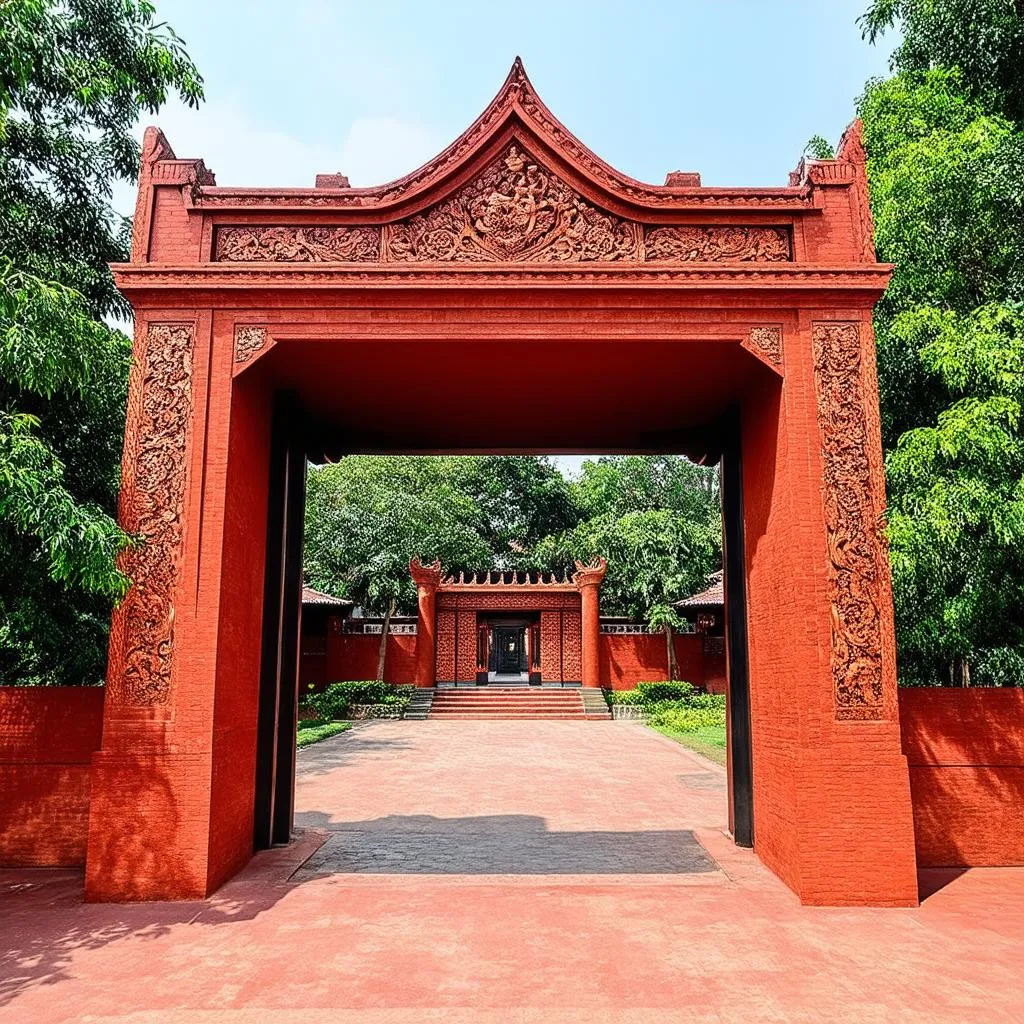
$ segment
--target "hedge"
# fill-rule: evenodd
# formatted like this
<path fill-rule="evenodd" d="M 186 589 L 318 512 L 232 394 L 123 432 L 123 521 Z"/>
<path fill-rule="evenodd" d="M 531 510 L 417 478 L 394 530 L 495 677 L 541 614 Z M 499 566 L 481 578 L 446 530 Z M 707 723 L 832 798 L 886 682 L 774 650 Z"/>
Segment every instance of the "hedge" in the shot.
<path fill-rule="evenodd" d="M 350 707 L 356 705 L 390 706 L 400 713 L 408 705 L 413 687 L 409 685 L 396 686 L 379 680 L 347 681 L 331 683 L 323 692 L 311 695 L 304 701 L 304 706 L 320 720 L 334 720 L 346 718 Z"/>

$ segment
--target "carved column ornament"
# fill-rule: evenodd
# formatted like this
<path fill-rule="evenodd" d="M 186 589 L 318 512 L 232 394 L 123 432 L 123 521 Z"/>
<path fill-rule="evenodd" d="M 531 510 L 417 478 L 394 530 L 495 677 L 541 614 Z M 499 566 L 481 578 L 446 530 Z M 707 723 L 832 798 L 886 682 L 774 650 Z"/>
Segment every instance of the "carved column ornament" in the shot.
<path fill-rule="evenodd" d="M 762 357 L 774 367 L 781 368 L 783 359 L 782 352 L 782 328 L 777 326 L 767 326 L 765 327 L 756 327 L 750 330 L 745 347 Z"/>
<path fill-rule="evenodd" d="M 122 670 L 110 679 L 110 697 L 117 703 L 140 706 L 166 705 L 170 695 L 174 634 L 174 592 L 179 576 L 183 529 L 182 508 L 186 491 L 188 437 L 192 406 L 193 323 L 152 323 L 147 330 L 140 387 L 133 389 L 133 403 L 138 402 L 138 413 L 133 412 L 135 452 L 126 472 L 120 517 L 125 530 L 141 536 L 143 544 L 127 551 L 121 565 L 134 584 L 117 615 L 123 655 Z"/>
<path fill-rule="evenodd" d="M 234 338 L 234 363 L 239 364 L 244 364 L 248 362 L 267 344 L 269 334 L 265 326 L 236 326 Z"/>
<path fill-rule="evenodd" d="M 818 415 L 822 460 L 824 510 L 829 562 L 829 600 L 831 611 L 831 661 L 837 719 L 845 720 L 871 720 L 883 717 L 880 547 L 871 477 L 863 384 L 860 324 L 853 322 L 815 322 L 812 331 Z"/>

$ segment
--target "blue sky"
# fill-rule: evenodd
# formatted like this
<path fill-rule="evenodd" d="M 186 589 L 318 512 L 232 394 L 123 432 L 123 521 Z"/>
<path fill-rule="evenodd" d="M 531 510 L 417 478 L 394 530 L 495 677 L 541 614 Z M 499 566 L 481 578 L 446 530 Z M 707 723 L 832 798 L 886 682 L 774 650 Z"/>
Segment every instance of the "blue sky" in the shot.
<path fill-rule="evenodd" d="M 156 118 L 179 157 L 203 157 L 222 185 L 312 186 L 315 173 L 341 171 L 357 186 L 379 184 L 413 170 L 443 148 L 475 119 L 499 87 L 517 53 L 547 107 L 582 141 L 618 170 L 660 184 L 669 170 L 699 171 L 706 185 L 783 185 L 809 137 L 819 132 L 835 143 L 852 114 L 866 78 L 886 73 L 889 48 L 867 46 L 854 23 L 868 0 L 635 0 L 629 3 L 521 0 L 512 4 L 443 0 L 427 3 L 374 2 L 157 0 L 158 15 L 182 36 L 206 80 L 207 102 L 196 112 L 172 101 Z M 118 190 L 118 206 L 132 208 L 128 192 Z"/>

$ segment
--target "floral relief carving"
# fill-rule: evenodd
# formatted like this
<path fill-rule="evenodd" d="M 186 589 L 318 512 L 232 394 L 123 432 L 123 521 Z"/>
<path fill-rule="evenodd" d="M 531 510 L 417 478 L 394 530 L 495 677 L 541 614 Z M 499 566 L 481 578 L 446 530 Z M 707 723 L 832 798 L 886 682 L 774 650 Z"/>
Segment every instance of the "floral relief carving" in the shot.
<path fill-rule="evenodd" d="M 762 356 L 775 366 L 782 366 L 782 328 L 777 326 L 769 327 L 756 327 L 750 330 L 748 337 L 748 347 Z"/>
<path fill-rule="evenodd" d="M 688 226 L 667 226 L 648 229 L 645 246 L 646 259 L 654 261 L 687 262 L 782 262 L 791 260 L 789 233 L 784 229 L 771 227 Z"/>
<path fill-rule="evenodd" d="M 443 610 L 436 613 L 436 637 L 435 676 L 438 681 L 447 682 L 455 682 L 455 611 Z"/>
<path fill-rule="evenodd" d="M 411 262 L 609 261 L 640 258 L 642 236 L 638 225 L 595 209 L 554 174 L 512 146 L 479 177 L 426 214 L 413 217 L 389 229 L 386 245 L 388 261 Z"/>
<path fill-rule="evenodd" d="M 883 716 L 882 639 L 879 604 L 881 590 L 878 537 L 868 449 L 867 425 L 861 370 L 862 355 L 859 323 L 817 322 L 812 331 L 822 461 L 825 522 L 828 547 L 832 645 L 831 660 L 837 719 L 851 720 L 877 719 Z"/>
<path fill-rule="evenodd" d="M 473 681 L 476 677 L 477 655 L 477 617 L 474 611 L 459 611 L 456 616 L 457 642 L 457 650 L 456 681 Z"/>
<path fill-rule="evenodd" d="M 540 615 L 540 651 L 542 680 L 546 682 L 555 682 L 562 681 L 561 622 L 561 617 L 558 611 L 542 611 Z"/>
<path fill-rule="evenodd" d="M 575 682 L 582 680 L 582 659 L 581 614 L 577 611 L 570 611 L 563 614 L 562 623 L 562 661 L 563 681 Z"/>
<path fill-rule="evenodd" d="M 380 256 L 380 233 L 377 227 L 269 226 L 223 227 L 216 230 L 215 260 L 222 262 L 356 262 L 377 261 Z"/>
<path fill-rule="evenodd" d="M 235 330 L 234 343 L 234 360 L 236 364 L 243 364 L 251 360 L 268 342 L 268 333 L 266 328 L 261 326 L 237 326 Z"/>
<path fill-rule="evenodd" d="M 183 531 L 182 508 L 185 494 L 187 445 L 192 402 L 191 385 L 194 325 L 185 323 L 155 323 L 148 327 L 142 373 L 140 410 L 135 434 L 137 441 L 132 477 L 126 481 L 129 490 L 122 512 L 124 528 L 143 537 L 144 544 L 127 552 L 122 566 L 134 584 L 120 611 L 124 638 L 124 663 L 120 678 L 111 679 L 115 701 L 140 706 L 164 705 L 169 699 L 174 638 L 174 589 L 178 579 Z"/>

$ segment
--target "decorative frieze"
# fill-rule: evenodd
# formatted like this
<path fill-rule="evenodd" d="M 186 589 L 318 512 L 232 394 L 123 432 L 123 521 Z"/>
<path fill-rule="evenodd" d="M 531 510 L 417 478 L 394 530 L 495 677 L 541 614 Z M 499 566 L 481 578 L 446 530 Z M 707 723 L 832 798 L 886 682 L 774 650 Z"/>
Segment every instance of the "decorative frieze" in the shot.
<path fill-rule="evenodd" d="M 645 244 L 645 259 L 649 261 L 682 262 L 784 262 L 791 260 L 790 238 L 787 229 L 772 227 L 740 226 L 671 226 L 648 229 Z"/>
<path fill-rule="evenodd" d="M 133 434 L 136 444 L 133 463 L 125 475 L 126 494 L 122 504 L 122 522 L 126 530 L 141 537 L 142 544 L 128 550 L 122 561 L 124 570 L 134 582 L 118 614 L 123 637 L 123 666 L 120 675 L 110 679 L 110 699 L 116 703 L 140 706 L 165 705 L 169 699 L 174 648 L 174 591 L 179 577 L 183 530 L 183 506 L 186 485 L 188 440 L 192 406 L 193 323 L 153 323 L 147 327 L 138 412 Z"/>
<path fill-rule="evenodd" d="M 868 448 L 868 431 L 862 375 L 862 345 L 858 322 L 818 322 L 813 325 L 812 337 L 823 477 L 823 496 L 829 564 L 829 601 L 831 609 L 831 662 L 837 718 L 844 720 L 873 720 L 883 716 L 880 551 Z"/>
<path fill-rule="evenodd" d="M 504 263 L 599 263 L 784 262 L 792 260 L 789 232 L 785 227 L 698 225 L 650 227 L 599 208 L 514 143 L 481 174 L 427 211 L 383 227 L 230 226 L 217 229 L 214 259 L 221 262 L 267 262 Z"/>
<path fill-rule="evenodd" d="M 286 226 L 234 226 L 217 228 L 215 239 L 214 257 L 217 262 L 374 262 L 380 259 L 380 229 L 376 227 L 358 227 Z"/>

